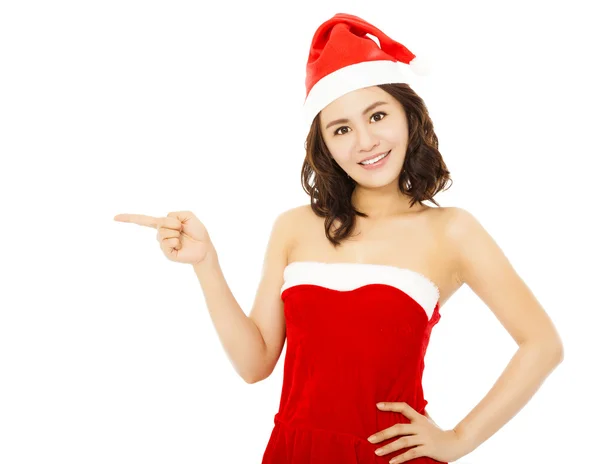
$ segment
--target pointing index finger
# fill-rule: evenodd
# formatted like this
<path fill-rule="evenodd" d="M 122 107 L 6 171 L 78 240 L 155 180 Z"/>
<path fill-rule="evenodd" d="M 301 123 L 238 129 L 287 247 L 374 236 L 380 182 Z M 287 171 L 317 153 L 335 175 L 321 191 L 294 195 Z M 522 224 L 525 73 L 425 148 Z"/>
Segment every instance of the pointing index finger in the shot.
<path fill-rule="evenodd" d="M 161 224 L 161 219 L 156 217 L 146 215 L 136 214 L 119 214 L 114 217 L 114 221 L 134 223 L 143 226 L 154 228 L 158 228 Z"/>

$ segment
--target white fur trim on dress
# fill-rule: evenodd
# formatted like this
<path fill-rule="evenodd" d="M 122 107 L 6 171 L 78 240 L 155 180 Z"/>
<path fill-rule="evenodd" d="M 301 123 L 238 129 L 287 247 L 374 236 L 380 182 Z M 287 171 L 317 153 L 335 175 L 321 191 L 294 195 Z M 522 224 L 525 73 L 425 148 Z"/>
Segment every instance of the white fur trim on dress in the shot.
<path fill-rule="evenodd" d="M 311 261 L 295 261 L 286 266 L 283 273 L 284 281 L 280 294 L 286 289 L 296 285 L 307 284 L 315 285 L 340 291 L 349 291 L 370 284 L 385 284 L 396 287 L 409 296 L 421 306 L 430 320 L 440 295 L 438 286 L 424 275 L 410 269 L 388 265 L 361 263 L 330 263 Z"/>

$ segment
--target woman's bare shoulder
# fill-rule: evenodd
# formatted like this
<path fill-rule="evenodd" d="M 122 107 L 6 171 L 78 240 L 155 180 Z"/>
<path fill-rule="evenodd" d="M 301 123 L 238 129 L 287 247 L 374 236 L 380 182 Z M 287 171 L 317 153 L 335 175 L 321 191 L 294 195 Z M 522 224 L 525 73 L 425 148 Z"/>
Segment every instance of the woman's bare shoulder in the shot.
<path fill-rule="evenodd" d="M 309 203 L 305 205 L 300 205 L 292 207 L 287 210 L 285 210 L 282 214 L 289 218 L 290 222 L 297 226 L 302 226 L 305 221 L 309 220 L 315 217 L 314 213 Z"/>
<path fill-rule="evenodd" d="M 436 208 L 438 210 L 439 216 L 443 222 L 445 231 L 451 234 L 456 228 L 460 228 L 467 221 L 474 216 L 470 212 L 463 208 L 456 206 L 446 206 L 448 207 Z"/>
<path fill-rule="evenodd" d="M 310 205 L 298 205 L 300 206 L 295 206 L 281 212 L 277 218 L 276 223 L 280 223 L 282 228 L 284 229 L 288 244 L 292 243 L 295 236 L 294 232 L 307 226 L 307 223 L 314 214 L 311 209 Z"/>

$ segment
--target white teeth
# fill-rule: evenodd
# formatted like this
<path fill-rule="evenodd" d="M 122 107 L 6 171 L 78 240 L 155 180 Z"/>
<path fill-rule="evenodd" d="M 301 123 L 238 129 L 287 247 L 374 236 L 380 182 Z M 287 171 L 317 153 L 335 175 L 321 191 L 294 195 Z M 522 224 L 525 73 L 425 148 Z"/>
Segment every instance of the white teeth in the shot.
<path fill-rule="evenodd" d="M 371 164 L 375 163 L 380 160 L 384 158 L 389 152 L 386 153 L 381 155 L 380 156 L 368 161 L 358 163 L 361 164 Z"/>

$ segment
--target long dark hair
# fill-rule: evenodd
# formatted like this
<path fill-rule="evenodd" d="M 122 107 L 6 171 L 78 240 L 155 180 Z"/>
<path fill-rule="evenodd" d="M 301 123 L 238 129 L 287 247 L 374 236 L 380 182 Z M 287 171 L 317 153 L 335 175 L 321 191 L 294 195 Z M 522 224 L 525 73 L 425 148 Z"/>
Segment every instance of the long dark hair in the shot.
<path fill-rule="evenodd" d="M 410 206 L 428 200 L 439 206 L 433 198 L 439 191 L 446 190 L 452 185 L 452 180 L 438 148 L 438 140 L 424 100 L 407 84 L 401 83 L 377 85 L 398 101 L 403 107 L 407 115 L 409 137 L 405 159 L 398 181 L 400 191 L 411 197 Z M 355 222 L 355 216 L 368 217 L 368 215 L 355 209 L 350 200 L 356 183 L 333 159 L 324 141 L 320 127 L 320 112 L 314 119 L 306 139 L 306 155 L 302 167 L 301 177 L 302 187 L 311 198 L 311 208 L 318 217 L 325 217 L 325 232 L 328 239 L 335 247 L 352 233 Z M 332 234 L 331 228 L 337 218 L 341 224 Z"/>

